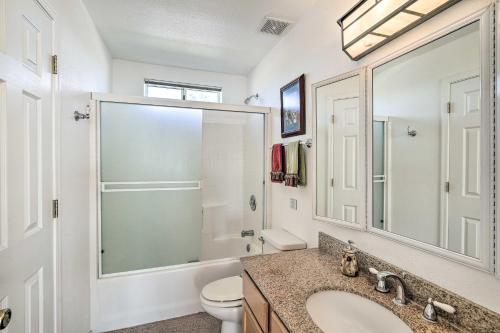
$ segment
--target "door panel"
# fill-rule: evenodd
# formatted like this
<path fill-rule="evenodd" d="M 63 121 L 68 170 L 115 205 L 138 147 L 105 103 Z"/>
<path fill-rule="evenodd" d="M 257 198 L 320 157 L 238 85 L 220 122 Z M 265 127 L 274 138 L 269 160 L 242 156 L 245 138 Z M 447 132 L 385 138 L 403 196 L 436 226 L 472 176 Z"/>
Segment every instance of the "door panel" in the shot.
<path fill-rule="evenodd" d="M 448 173 L 449 188 L 447 213 L 448 217 L 448 249 L 474 257 L 479 258 L 480 212 L 480 182 L 481 176 L 480 172 L 481 166 L 480 154 L 481 132 L 480 125 L 481 121 L 480 102 L 480 81 L 478 76 L 450 84 L 450 91 L 451 112 L 448 119 L 449 133 L 448 152 L 449 156 Z"/>
<path fill-rule="evenodd" d="M 0 5 L 5 7 L 5 20 L 0 24 L 5 24 L 0 30 L 3 52 L 0 52 L 0 177 L 1 186 L 0 215 L 0 297 L 0 308 L 11 307 L 13 315 L 12 320 L 6 332 L 55 333 L 54 320 L 54 291 L 53 236 L 54 228 L 51 205 L 54 197 L 53 132 L 53 104 L 51 64 L 51 57 L 53 53 L 53 21 L 36 0 L 4 0 Z"/>
<path fill-rule="evenodd" d="M 333 101 L 333 124 L 331 129 L 332 151 L 333 159 L 341 160 L 341 163 L 332 163 L 331 169 L 333 173 L 331 185 L 330 197 L 328 201 L 332 208 L 331 215 L 348 222 L 359 223 L 361 196 L 360 188 L 359 142 L 359 124 L 358 120 L 359 98 L 347 98 Z"/>

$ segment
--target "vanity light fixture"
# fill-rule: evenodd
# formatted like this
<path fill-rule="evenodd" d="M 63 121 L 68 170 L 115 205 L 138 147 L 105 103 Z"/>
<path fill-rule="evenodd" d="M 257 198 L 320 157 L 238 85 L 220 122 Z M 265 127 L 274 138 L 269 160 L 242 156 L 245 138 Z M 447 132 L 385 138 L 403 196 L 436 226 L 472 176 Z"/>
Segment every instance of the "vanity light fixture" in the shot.
<path fill-rule="evenodd" d="M 344 52 L 353 60 L 358 60 L 378 48 L 448 8 L 462 0 L 361 0 L 338 21 L 342 31 L 342 47 Z"/>

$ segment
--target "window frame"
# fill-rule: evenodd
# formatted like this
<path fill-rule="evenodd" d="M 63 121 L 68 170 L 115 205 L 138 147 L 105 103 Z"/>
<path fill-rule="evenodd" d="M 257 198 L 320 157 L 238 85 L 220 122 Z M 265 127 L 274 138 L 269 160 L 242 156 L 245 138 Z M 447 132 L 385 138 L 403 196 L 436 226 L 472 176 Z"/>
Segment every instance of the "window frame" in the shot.
<path fill-rule="evenodd" d="M 176 89 L 181 90 L 182 99 L 179 100 L 188 101 L 199 101 L 197 100 L 186 100 L 187 90 L 199 91 L 204 92 L 214 92 L 218 94 L 218 100 L 214 103 L 222 103 L 223 96 L 222 93 L 222 87 L 214 86 L 202 85 L 186 83 L 159 80 L 151 79 L 144 79 L 144 97 L 152 97 L 148 95 L 148 87 L 167 88 Z M 205 102 L 204 100 L 200 102 Z"/>

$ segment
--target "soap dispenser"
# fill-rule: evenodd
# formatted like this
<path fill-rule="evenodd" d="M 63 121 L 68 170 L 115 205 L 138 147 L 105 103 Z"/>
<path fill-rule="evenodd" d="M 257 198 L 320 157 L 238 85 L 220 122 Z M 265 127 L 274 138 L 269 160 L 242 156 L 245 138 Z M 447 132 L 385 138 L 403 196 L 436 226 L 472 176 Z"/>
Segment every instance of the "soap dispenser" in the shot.
<path fill-rule="evenodd" d="M 357 276 L 359 270 L 357 258 L 357 250 L 351 247 L 354 241 L 348 240 L 348 246 L 342 250 L 343 252 L 341 264 L 341 268 L 342 274 L 346 276 L 353 277 Z"/>

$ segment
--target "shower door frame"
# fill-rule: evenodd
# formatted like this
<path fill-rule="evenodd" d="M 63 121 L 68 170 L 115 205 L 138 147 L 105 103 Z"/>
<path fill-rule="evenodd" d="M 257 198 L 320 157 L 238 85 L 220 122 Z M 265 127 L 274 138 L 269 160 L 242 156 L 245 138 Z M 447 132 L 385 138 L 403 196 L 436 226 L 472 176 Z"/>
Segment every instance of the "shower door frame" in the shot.
<path fill-rule="evenodd" d="M 198 262 L 166 266 L 107 274 L 103 274 L 101 252 L 102 247 L 101 230 L 101 201 L 100 160 L 100 113 L 101 103 L 104 102 L 180 108 L 195 109 L 211 111 L 240 112 L 245 113 L 262 114 L 264 118 L 264 144 L 263 151 L 265 155 L 263 169 L 263 186 L 264 198 L 263 221 L 262 230 L 268 225 L 270 214 L 270 182 L 266 181 L 266 176 L 270 167 L 270 158 L 266 148 L 270 146 L 270 116 L 272 109 L 267 107 L 243 105 L 234 105 L 219 103 L 176 100 L 160 98 L 128 96 L 102 93 L 90 93 L 90 100 L 90 222 L 90 266 L 91 281 L 102 279 L 120 277 L 164 271 L 172 271 L 197 266 L 209 265 L 224 262 L 239 260 L 239 258 L 233 257 L 209 260 Z"/>

